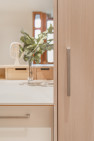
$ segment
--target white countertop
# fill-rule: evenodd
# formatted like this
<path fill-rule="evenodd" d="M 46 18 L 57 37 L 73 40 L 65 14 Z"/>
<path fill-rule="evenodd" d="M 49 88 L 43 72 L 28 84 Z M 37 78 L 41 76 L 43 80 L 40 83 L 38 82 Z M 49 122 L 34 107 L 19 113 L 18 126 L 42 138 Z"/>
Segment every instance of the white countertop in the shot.
<path fill-rule="evenodd" d="M 54 105 L 53 88 L 53 86 L 44 86 L 46 85 L 40 86 L 36 85 L 30 86 L 32 85 L 28 86 L 27 83 L 27 81 L 17 80 L 0 80 L 0 105 Z M 35 84 L 40 81 L 34 80 L 34 84 Z M 43 81 L 42 81 L 43 83 L 45 82 Z"/>
<path fill-rule="evenodd" d="M 15 65 L 0 65 L 0 68 L 28 68 L 30 66 L 26 65 L 17 65 L 19 66 Z M 33 64 L 32 67 L 54 67 L 54 65 L 52 64 Z"/>

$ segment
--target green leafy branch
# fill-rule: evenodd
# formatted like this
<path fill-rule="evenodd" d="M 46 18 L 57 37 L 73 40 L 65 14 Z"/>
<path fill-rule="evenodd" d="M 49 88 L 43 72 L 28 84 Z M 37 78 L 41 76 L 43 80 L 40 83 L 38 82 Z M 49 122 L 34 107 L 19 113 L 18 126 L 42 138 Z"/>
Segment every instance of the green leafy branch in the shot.
<path fill-rule="evenodd" d="M 38 38 L 30 37 L 30 35 L 23 31 L 21 31 L 22 35 L 20 39 L 22 41 L 23 45 L 18 46 L 20 47 L 19 52 L 19 56 L 22 57 L 23 57 L 24 61 L 28 61 L 30 64 L 32 61 L 36 61 L 34 62 L 39 63 L 41 58 L 41 56 L 44 52 L 48 50 L 52 50 L 54 45 L 53 45 L 52 41 L 53 43 L 53 39 L 51 39 L 47 40 L 48 34 L 53 34 L 53 28 L 51 24 L 50 26 L 47 30 L 42 33 L 41 32 L 38 36 Z"/>

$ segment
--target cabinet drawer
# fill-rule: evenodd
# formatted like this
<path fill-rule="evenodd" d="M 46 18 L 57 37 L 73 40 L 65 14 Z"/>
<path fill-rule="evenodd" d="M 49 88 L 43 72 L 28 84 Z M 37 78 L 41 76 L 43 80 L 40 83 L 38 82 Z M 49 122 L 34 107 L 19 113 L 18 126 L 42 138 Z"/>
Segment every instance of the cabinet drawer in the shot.
<path fill-rule="evenodd" d="M 50 127 L 52 126 L 53 114 L 53 106 L 1 106 L 0 109 L 0 127 L 7 127 L 5 126 L 12 127 L 16 126 L 23 127 Z M 28 114 L 29 116 L 26 115 Z"/>
<path fill-rule="evenodd" d="M 28 69 L 26 68 L 8 68 L 7 71 L 7 79 L 10 80 L 24 80 L 28 78 Z"/>
<path fill-rule="evenodd" d="M 1 106 L 0 109 L 0 140 L 3 141 L 32 141 L 53 141 L 53 106 Z M 28 117 L 27 115 L 28 113 Z"/>
<path fill-rule="evenodd" d="M 5 79 L 5 69 L 4 68 L 0 68 L 0 79 Z"/>
<path fill-rule="evenodd" d="M 37 80 L 53 80 L 53 68 L 45 67 L 43 68 L 37 68 Z"/>

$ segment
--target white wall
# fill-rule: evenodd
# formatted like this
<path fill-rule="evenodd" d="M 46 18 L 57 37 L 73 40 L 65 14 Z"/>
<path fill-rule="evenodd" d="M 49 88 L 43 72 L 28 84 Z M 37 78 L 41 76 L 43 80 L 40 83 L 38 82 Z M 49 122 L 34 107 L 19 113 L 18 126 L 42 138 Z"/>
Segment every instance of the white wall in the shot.
<path fill-rule="evenodd" d="M 19 41 L 21 35 L 20 32 L 22 28 L 31 35 L 32 35 L 32 12 L 35 11 L 41 11 L 49 13 L 53 13 L 53 0 L 14 0 L 7 0 L 8 3 L 7 4 L 5 0 L 0 0 L 0 65 L 4 65 L 13 64 L 13 59 L 10 58 L 9 50 L 11 42 L 18 41 L 19 43 L 20 39 Z M 14 5 L 13 1 L 16 2 Z"/>

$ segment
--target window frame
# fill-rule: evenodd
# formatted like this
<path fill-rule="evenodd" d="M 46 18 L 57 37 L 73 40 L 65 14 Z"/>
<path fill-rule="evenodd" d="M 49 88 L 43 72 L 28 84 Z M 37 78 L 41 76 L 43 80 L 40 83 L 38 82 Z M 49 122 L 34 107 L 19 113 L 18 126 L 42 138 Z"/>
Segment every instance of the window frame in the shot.
<path fill-rule="evenodd" d="M 41 32 L 45 32 L 43 31 L 47 30 L 47 21 L 49 20 L 53 20 L 53 18 L 49 18 L 49 16 L 45 13 L 41 12 L 37 11 L 39 12 L 36 11 L 32 13 L 33 19 L 33 37 L 35 37 L 35 30 L 41 30 Z M 40 64 L 52 64 L 55 62 L 51 62 L 51 63 L 47 61 L 47 51 L 45 51 L 41 56 L 41 60 Z M 40 15 L 41 23 L 41 27 L 40 28 L 36 28 L 35 25 L 35 17 L 36 15 Z M 36 64 L 35 61 L 34 64 Z"/>

